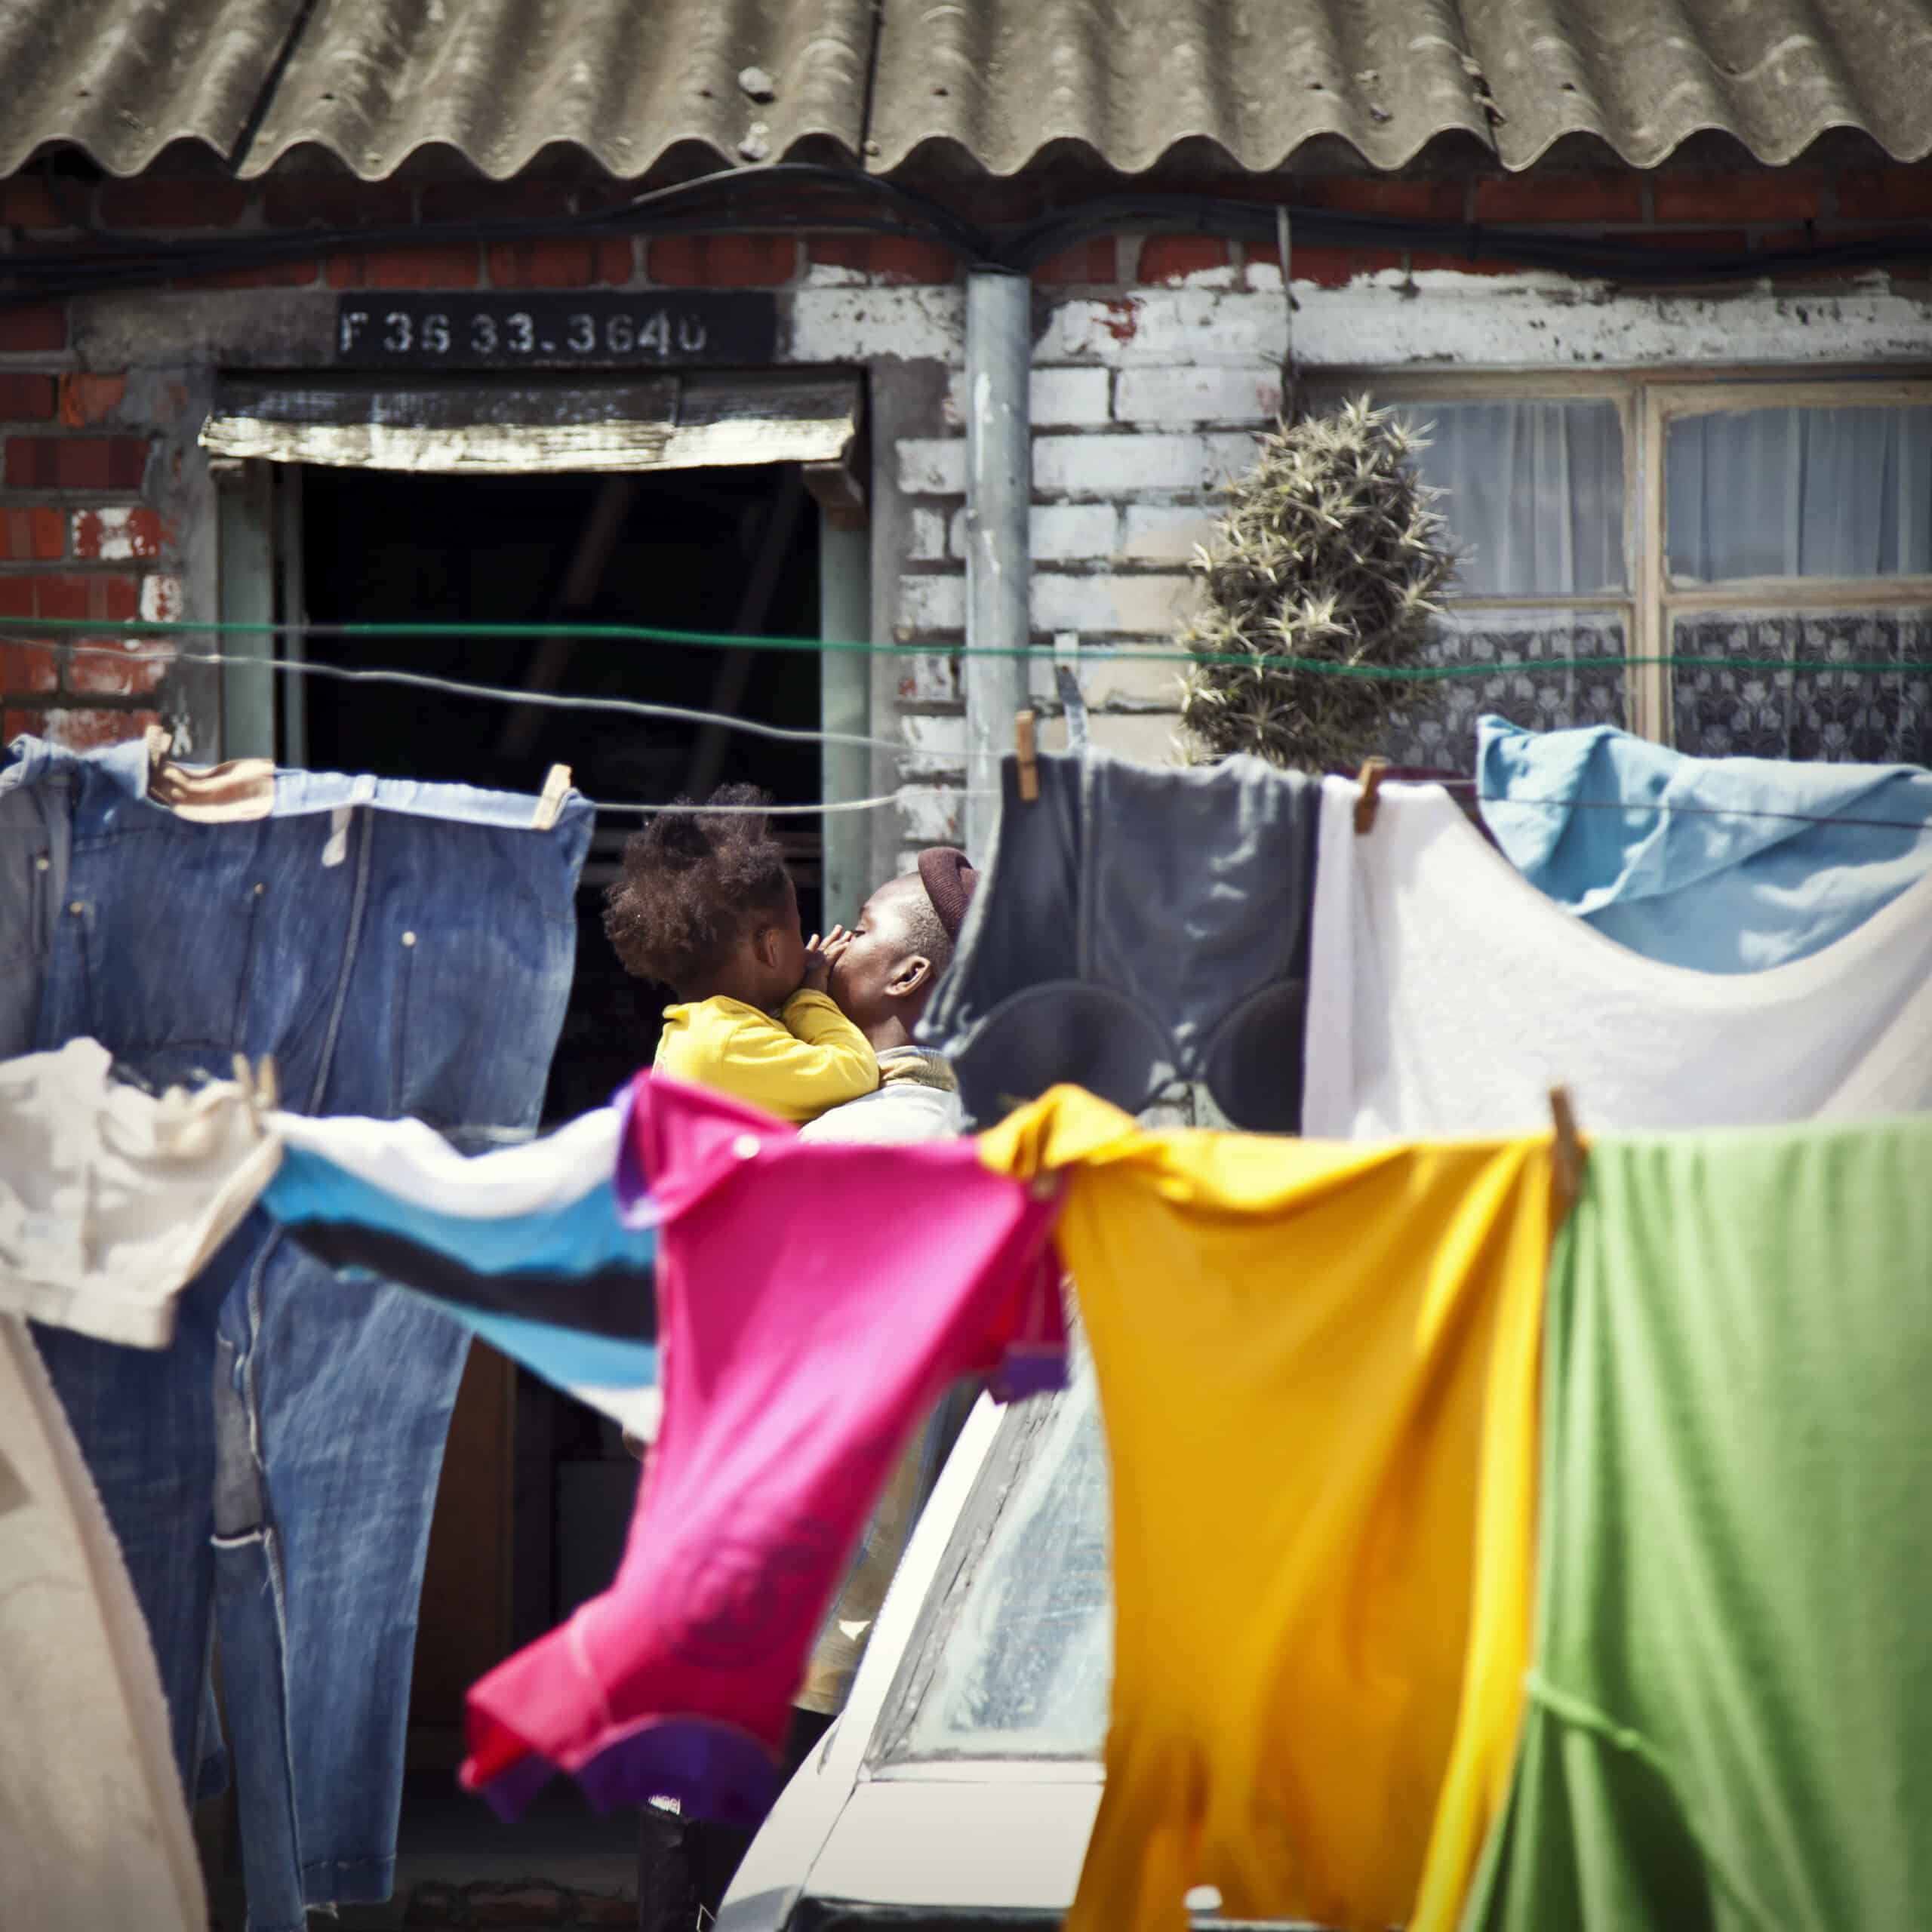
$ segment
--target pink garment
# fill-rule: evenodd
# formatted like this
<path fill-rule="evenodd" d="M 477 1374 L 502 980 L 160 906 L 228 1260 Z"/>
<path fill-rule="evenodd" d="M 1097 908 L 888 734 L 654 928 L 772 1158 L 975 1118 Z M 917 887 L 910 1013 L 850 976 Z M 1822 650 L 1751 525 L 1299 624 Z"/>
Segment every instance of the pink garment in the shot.
<path fill-rule="evenodd" d="M 962 1376 L 990 1373 L 1014 1395 L 1060 1386 L 1064 1371 L 1064 1317 L 1049 1237 L 1057 1204 L 983 1167 L 971 1140 L 900 1146 L 800 1142 L 794 1130 L 723 1095 L 640 1074 L 619 1185 L 658 1221 L 657 1294 L 665 1410 L 646 1487 L 612 1588 L 472 1687 L 464 1782 L 509 1817 L 558 1767 L 574 1774 L 598 1806 L 675 1798 L 685 1814 L 755 1823 L 773 1798 L 791 1699 L 872 1507 L 910 1433 L 946 1386 Z"/>

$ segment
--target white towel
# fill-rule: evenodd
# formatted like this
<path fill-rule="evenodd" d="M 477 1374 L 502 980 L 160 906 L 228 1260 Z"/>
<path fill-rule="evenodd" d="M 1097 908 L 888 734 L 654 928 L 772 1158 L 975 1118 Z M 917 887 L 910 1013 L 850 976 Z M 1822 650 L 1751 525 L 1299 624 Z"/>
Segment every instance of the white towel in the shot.
<path fill-rule="evenodd" d="M 1512 1135 L 1549 1124 L 1549 1088 L 1567 1086 L 1583 1130 L 1697 1128 L 1915 1112 L 1932 1104 L 1932 875 L 1908 889 L 1860 926 L 1817 953 L 1756 973 L 1711 974 L 1645 958 L 1553 903 L 1491 849 L 1441 787 L 1384 783 L 1372 829 L 1354 832 L 1355 782 L 1330 778 L 1323 786 L 1307 1019 L 1304 1133 L 1340 1139 Z"/>

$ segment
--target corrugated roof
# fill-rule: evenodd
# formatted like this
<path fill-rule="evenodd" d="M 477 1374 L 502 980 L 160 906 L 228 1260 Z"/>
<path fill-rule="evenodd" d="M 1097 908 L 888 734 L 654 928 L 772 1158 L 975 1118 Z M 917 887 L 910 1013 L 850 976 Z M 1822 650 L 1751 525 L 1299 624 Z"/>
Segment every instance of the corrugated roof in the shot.
<path fill-rule="evenodd" d="M 1528 167 L 1565 136 L 1595 137 L 1632 165 L 1654 165 L 1700 131 L 1729 134 L 1764 162 L 1787 162 L 1829 129 L 1858 129 L 1902 160 L 1932 153 L 1932 0 L 318 0 L 296 29 L 301 0 L 0 0 L 0 173 L 48 142 L 75 142 L 115 174 L 137 172 L 171 139 L 198 138 L 255 176 L 304 146 L 325 150 L 365 179 L 386 176 L 421 148 L 453 148 L 491 177 L 514 174 L 546 146 L 574 144 L 619 177 L 636 178 L 682 143 L 729 162 L 827 148 L 884 172 L 929 152 L 1008 175 L 1063 145 L 1128 174 L 1144 171 L 1181 143 L 1211 143 L 1248 171 L 1278 169 L 1313 139 L 1346 140 L 1377 168 L 1399 168 L 1439 135 L 1472 137 L 1512 168 Z"/>
<path fill-rule="evenodd" d="M 493 178 L 512 175 L 550 143 L 576 144 L 617 177 L 638 177 L 678 142 L 697 142 L 727 160 L 775 158 L 811 137 L 828 138 L 858 155 L 874 15 L 870 0 L 320 0 L 241 167 L 243 174 L 260 174 L 291 149 L 312 142 L 371 180 L 389 174 L 418 148 L 445 143 Z M 772 97 L 761 101 L 740 84 L 750 68 L 769 77 Z"/>
<path fill-rule="evenodd" d="M 872 131 L 879 168 L 894 168 L 929 142 L 943 143 L 996 174 L 1014 173 L 1047 145 L 1070 141 L 1124 172 L 1143 172 L 1183 140 L 1211 140 L 1247 170 L 1272 170 L 1312 137 L 1340 135 L 1378 168 L 1397 168 L 1444 129 L 1463 128 L 1487 143 L 1487 121 L 1460 63 L 1463 45 L 1453 0 L 982 0 L 971 7 L 888 0 Z"/>
<path fill-rule="evenodd" d="M 1932 152 L 1932 10 L 1925 0 L 1463 0 L 1474 57 L 1505 117 L 1495 135 L 1505 165 L 1527 168 L 1566 133 L 1597 134 L 1629 164 L 1648 167 L 1665 159 L 1693 134 L 1710 130 L 1733 135 L 1761 162 L 1787 163 L 1828 129 L 1858 129 L 1901 161 Z"/>
<path fill-rule="evenodd" d="M 1829 128 L 1863 129 L 1898 158 L 1918 158 L 1932 149 L 1932 13 L 1923 0 L 977 0 L 971 6 L 887 0 L 872 129 L 878 169 L 896 168 L 928 143 L 940 143 L 998 174 L 1017 171 L 1051 143 L 1072 142 L 1123 171 L 1141 172 L 1184 140 L 1211 141 L 1248 171 L 1277 169 L 1316 136 L 1341 137 L 1379 169 L 1401 167 L 1435 137 L 1455 129 L 1476 136 L 1512 169 L 1530 166 L 1566 134 L 1596 135 L 1630 164 L 1653 165 L 1701 130 L 1730 133 L 1762 162 L 1786 162 Z"/>
<path fill-rule="evenodd" d="M 300 13 L 301 0 L 0 0 L 0 174 L 10 174 L 44 143 L 75 143 L 112 174 L 138 173 L 172 140 L 195 138 L 224 154 L 233 151 L 270 80 L 278 55 Z"/>

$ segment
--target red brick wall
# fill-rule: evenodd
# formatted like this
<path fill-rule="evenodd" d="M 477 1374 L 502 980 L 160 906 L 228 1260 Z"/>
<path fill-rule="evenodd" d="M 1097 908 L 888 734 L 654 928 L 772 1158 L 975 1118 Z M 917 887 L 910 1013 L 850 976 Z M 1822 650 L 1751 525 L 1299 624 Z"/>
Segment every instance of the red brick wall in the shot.
<path fill-rule="evenodd" d="M 126 376 L 75 368 L 66 313 L 51 308 L 0 313 L 0 732 L 43 731 L 78 748 L 137 734 L 155 718 L 155 694 L 171 655 L 165 638 L 121 643 L 78 631 L 57 636 L 6 629 L 8 617 L 154 618 L 180 615 L 179 543 L 162 513 L 171 493 L 151 424 L 130 414 Z M 377 251 L 337 248 L 315 258 L 170 281 L 171 289 L 244 292 L 259 289 L 693 287 L 778 288 L 795 285 L 816 267 L 860 273 L 880 283 L 942 283 L 955 274 L 953 257 L 932 244 L 897 237 L 734 232 L 642 238 L 571 235 L 460 248 L 440 245 Z M 290 180 L 248 186 L 212 177 L 66 185 L 57 207 L 39 178 L 0 181 L 0 247 L 92 246 L 63 220 L 81 211 L 108 229 L 170 242 L 267 230 L 566 216 L 614 198 L 617 190 L 536 182 L 488 184 Z"/>
<path fill-rule="evenodd" d="M 1727 174 L 1703 171 L 1499 176 L 1466 180 L 1333 178 L 1297 183 L 1295 205 L 1327 211 L 1481 225 L 1491 229 L 1557 228 L 1701 252 L 1783 250 L 1891 234 L 1921 238 L 1932 211 L 1932 168 L 1924 166 L 1826 171 L 1799 168 Z M 1510 265 L 1487 256 L 1472 260 L 1463 252 L 1342 248 L 1292 242 L 1294 278 L 1332 288 L 1378 271 L 1446 269 L 1495 275 L 1514 272 Z M 1121 259 L 1122 278 L 1158 283 L 1211 267 L 1279 263 L 1272 244 L 1228 244 L 1198 236 L 1152 235 Z M 1920 282 L 1932 276 L 1922 263 L 1912 274 Z"/>
<path fill-rule="evenodd" d="M 136 732 L 152 718 L 168 647 L 150 639 L 133 651 L 80 632 L 57 641 L 103 646 L 80 652 L 5 626 L 8 617 L 158 617 L 180 614 L 181 561 L 158 424 L 131 401 L 126 376 L 76 368 L 62 309 L 0 312 L 0 729 L 42 728 L 78 746 Z M 1301 208 L 1495 226 L 1560 226 L 1697 249 L 1777 248 L 1873 233 L 1921 232 L 1932 213 L 1932 165 L 1917 167 L 1553 174 L 1466 179 L 1298 177 L 1290 198 Z M 790 288 L 829 271 L 883 283 L 943 284 L 959 272 L 955 257 L 934 243 L 899 237 L 736 229 L 635 238 L 562 233 L 530 241 L 369 251 L 338 246 L 315 257 L 171 284 L 176 289 L 290 289 L 648 287 Z M 0 182 L 0 250 L 90 246 L 70 222 L 78 211 L 108 229 L 168 241 L 317 226 L 339 229 L 516 217 L 541 220 L 609 205 L 618 189 L 551 182 L 363 183 L 334 178 L 239 184 L 214 174 L 65 186 L 57 202 L 39 177 Z M 1115 288 L 1207 275 L 1235 282 L 1277 257 L 1274 247 L 1189 232 L 1083 239 L 1035 271 L 1041 285 Z M 1507 272 L 1454 254 L 1340 248 L 1297 242 L 1295 277 L 1331 287 L 1377 271 L 1446 268 Z M 959 191 L 961 211 L 989 223 L 1023 219 L 1045 207 L 1040 186 L 1022 182 Z M 1278 183 L 1201 182 L 1201 191 L 1273 201 Z"/>
<path fill-rule="evenodd" d="M 1527 174 L 1460 179 L 1302 176 L 1289 183 L 1289 200 L 1300 208 L 1494 226 L 1558 226 L 1711 249 L 1780 248 L 1894 232 L 1920 234 L 1932 211 L 1932 165 Z M 321 257 L 174 281 L 174 288 L 569 288 L 642 286 L 783 288 L 816 267 L 835 266 L 888 281 L 933 283 L 952 280 L 957 264 L 939 245 L 903 237 L 761 232 L 734 228 L 714 234 L 555 238 L 472 247 L 428 246 L 373 252 L 339 249 Z M 66 191 L 94 220 L 115 232 L 170 240 L 323 226 L 337 229 L 509 217 L 567 217 L 611 205 L 618 189 L 540 181 L 488 184 L 288 179 L 251 186 L 213 176 L 196 180 L 144 178 Z M 1274 257 L 1274 248 L 1189 234 L 1083 240 L 1039 269 L 1036 278 L 1050 284 L 1156 281 Z M 41 251 L 78 240 L 37 179 L 0 182 L 0 227 Z M 1296 247 L 1297 278 L 1332 283 L 1364 270 L 1404 266 L 1402 252 L 1332 249 Z M 60 317 L 38 310 L 0 316 L 0 359 L 64 348 Z M 958 191 L 958 208 L 970 218 L 995 221 L 1037 211 L 1014 205 L 1011 183 Z M 1201 191 L 1274 202 L 1278 181 L 1201 182 Z M 1467 258 L 1450 251 L 1434 260 L 1467 269 Z"/>
<path fill-rule="evenodd" d="M 20 355 L 0 352 L 0 738 L 32 730 L 80 749 L 137 734 L 156 717 L 152 700 L 172 656 L 165 639 L 134 643 L 85 630 L 7 635 L 7 619 L 26 617 L 114 622 L 179 615 L 181 596 L 174 534 L 150 502 L 152 440 L 146 423 L 126 420 L 127 378 L 112 373 L 25 369 Z M 65 341 L 65 319 L 55 314 L 32 332 L 32 340 Z M 0 317 L 0 340 L 17 318 Z"/>

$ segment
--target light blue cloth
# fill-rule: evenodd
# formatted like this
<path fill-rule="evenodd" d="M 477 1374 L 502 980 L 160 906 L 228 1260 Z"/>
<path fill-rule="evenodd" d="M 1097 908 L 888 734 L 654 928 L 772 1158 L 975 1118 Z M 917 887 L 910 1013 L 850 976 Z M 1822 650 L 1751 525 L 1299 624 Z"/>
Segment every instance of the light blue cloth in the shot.
<path fill-rule="evenodd" d="M 582 1193 L 531 1214 L 493 1214 L 487 1205 L 487 1178 L 478 1176 L 477 1208 L 463 1214 L 389 1189 L 312 1148 L 289 1146 L 260 1201 L 272 1218 L 292 1226 L 347 1224 L 400 1238 L 480 1275 L 550 1274 L 571 1279 L 594 1276 L 601 1269 L 629 1269 L 648 1276 L 655 1260 L 655 1229 L 628 1225 L 620 1216 L 615 1188 L 608 1175 L 586 1179 Z M 435 1294 L 435 1285 L 405 1279 L 404 1284 Z M 502 1152 L 520 1156 L 525 1149 L 509 1148 Z M 495 1157 L 472 1156 L 480 1164 Z"/>
<path fill-rule="evenodd" d="M 1530 883 L 1620 943 L 1653 959 L 1717 974 L 1755 972 L 1818 952 L 1850 933 L 1932 871 L 1932 772 L 1921 768 L 1691 757 L 1607 726 L 1537 734 L 1487 715 L 1478 720 L 1478 787 L 1484 819 L 1503 852 Z"/>

